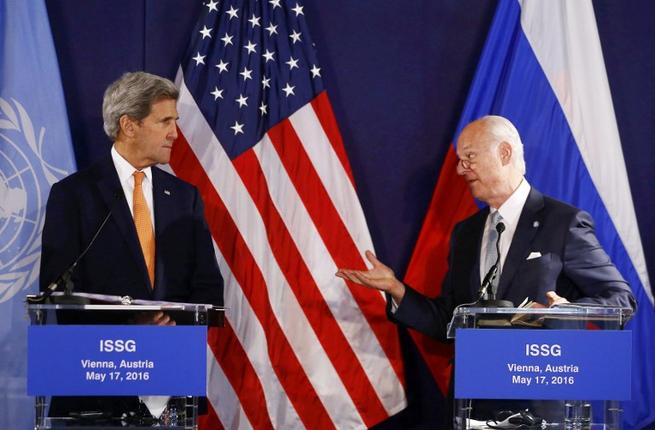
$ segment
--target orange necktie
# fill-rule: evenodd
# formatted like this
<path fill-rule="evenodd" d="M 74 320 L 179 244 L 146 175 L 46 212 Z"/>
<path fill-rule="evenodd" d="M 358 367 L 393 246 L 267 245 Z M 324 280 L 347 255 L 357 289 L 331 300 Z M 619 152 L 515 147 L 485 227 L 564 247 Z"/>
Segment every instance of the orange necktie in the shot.
<path fill-rule="evenodd" d="M 134 180 L 133 203 L 133 217 L 138 237 L 147 267 L 148 273 L 152 288 L 154 288 L 155 245 L 155 238 L 149 210 L 145 200 L 142 188 L 142 182 L 146 173 L 139 171 L 133 172 Z"/>

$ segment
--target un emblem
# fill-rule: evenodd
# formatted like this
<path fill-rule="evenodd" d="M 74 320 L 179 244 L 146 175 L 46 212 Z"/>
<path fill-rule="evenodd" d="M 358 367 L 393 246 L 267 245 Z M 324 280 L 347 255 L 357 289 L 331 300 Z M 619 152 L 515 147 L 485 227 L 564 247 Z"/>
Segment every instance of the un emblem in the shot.
<path fill-rule="evenodd" d="M 40 127 L 37 134 L 30 116 L 21 103 L 14 99 L 10 102 L 0 97 L 0 303 L 9 300 L 18 293 L 33 285 L 38 279 L 41 245 L 41 234 L 45 217 L 45 204 L 51 185 L 62 177 L 66 176 L 68 172 L 50 164 L 44 158 L 44 146 L 46 131 L 45 127 Z"/>

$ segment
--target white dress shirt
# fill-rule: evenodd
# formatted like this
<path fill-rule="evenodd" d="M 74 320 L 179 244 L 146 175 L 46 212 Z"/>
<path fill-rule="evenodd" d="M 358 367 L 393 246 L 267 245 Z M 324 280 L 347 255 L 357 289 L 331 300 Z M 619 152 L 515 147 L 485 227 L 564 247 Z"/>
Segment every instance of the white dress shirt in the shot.
<path fill-rule="evenodd" d="M 134 216 L 133 202 L 134 182 L 134 178 L 133 173 L 138 170 L 134 167 L 117 152 L 114 145 L 112 146 L 111 153 L 112 159 L 119 178 L 120 183 L 126 198 L 132 216 Z M 142 184 L 142 189 L 146 203 L 148 207 L 151 221 L 154 230 L 153 192 L 152 177 L 152 171 L 151 166 L 141 170 L 145 175 Z"/>
<path fill-rule="evenodd" d="M 497 211 L 500 213 L 505 229 L 500 238 L 500 265 L 498 275 L 500 278 L 503 266 L 506 258 L 524 206 L 529 194 L 531 188 L 525 177 L 521 182 L 519 186 L 505 202 L 498 208 L 490 207 L 490 212 L 485 224 L 480 251 L 480 279 L 482 280 L 486 274 L 487 268 L 491 266 L 496 261 L 487 262 L 485 252 L 488 240 L 489 232 L 489 225 L 492 214 Z"/>
<path fill-rule="evenodd" d="M 111 153 L 112 159 L 119 178 L 120 183 L 126 198 L 132 217 L 134 216 L 133 202 L 134 180 L 133 173 L 138 170 L 134 167 L 117 152 L 114 145 L 112 146 Z M 145 176 L 142 182 L 142 189 L 147 206 L 149 210 L 151 222 L 154 228 L 153 196 L 152 175 L 152 171 L 151 167 L 140 170 L 144 172 Z M 144 402 L 149 411 L 154 417 L 159 418 L 165 409 L 170 396 L 139 396 L 140 400 Z"/>

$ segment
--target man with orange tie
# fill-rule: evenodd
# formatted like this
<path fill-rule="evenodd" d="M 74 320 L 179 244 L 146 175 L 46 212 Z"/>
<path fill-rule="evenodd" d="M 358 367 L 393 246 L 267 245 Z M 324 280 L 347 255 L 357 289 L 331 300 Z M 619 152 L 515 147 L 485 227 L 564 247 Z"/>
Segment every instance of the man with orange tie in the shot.
<path fill-rule="evenodd" d="M 113 142 L 110 155 L 85 170 L 73 174 L 52 186 L 47 206 L 43 233 L 40 282 L 42 290 L 60 276 L 83 251 L 98 231 L 98 235 L 71 275 L 75 291 L 126 296 L 134 298 L 222 305 L 223 282 L 218 267 L 209 231 L 204 217 L 202 201 L 197 188 L 154 166 L 169 162 L 173 143 L 177 137 L 176 121 L 178 117 L 176 106 L 179 91 L 169 80 L 143 72 L 125 74 L 106 89 L 103 102 L 104 130 Z M 162 324 L 172 323 L 167 315 L 159 314 L 154 322 Z M 109 214 L 108 222 L 99 230 L 99 226 Z"/>
<path fill-rule="evenodd" d="M 40 281 L 41 291 L 56 282 L 89 245 L 88 252 L 80 259 L 71 276 L 75 291 L 122 296 L 143 299 L 223 305 L 223 281 L 219 271 L 211 238 L 204 216 L 203 204 L 197 188 L 154 166 L 169 162 L 173 143 L 177 137 L 176 121 L 178 117 L 176 106 L 179 92 L 171 81 L 145 72 L 126 73 L 108 87 L 104 94 L 103 107 L 104 130 L 113 142 L 111 154 L 87 169 L 73 174 L 53 185 L 47 204 L 45 225 L 43 231 Z M 145 411 L 163 407 L 168 398 L 144 398 L 141 404 L 136 397 L 53 397 L 49 413 L 50 417 L 77 416 L 82 411 L 92 411 L 114 417 L 129 416 L 139 420 L 150 415 Z M 174 325 L 175 321 L 166 313 L 142 313 L 135 319 L 142 324 Z"/>

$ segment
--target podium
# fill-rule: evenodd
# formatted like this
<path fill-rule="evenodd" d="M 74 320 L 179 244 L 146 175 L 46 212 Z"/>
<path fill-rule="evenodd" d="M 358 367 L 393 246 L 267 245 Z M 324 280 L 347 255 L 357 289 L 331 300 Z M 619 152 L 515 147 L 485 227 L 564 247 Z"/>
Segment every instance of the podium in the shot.
<path fill-rule="evenodd" d="M 85 294 L 75 294 L 76 303 L 31 303 L 28 298 L 27 310 L 31 324 L 28 329 L 28 394 L 35 397 L 35 429 L 118 429 L 146 427 L 175 430 L 197 429 L 199 401 L 206 393 L 207 328 L 223 326 L 224 309 L 212 305 L 134 300 L 128 297 L 100 296 Z M 176 321 L 176 326 L 160 326 L 143 324 L 156 312 L 164 312 Z"/>
<path fill-rule="evenodd" d="M 554 428 L 559 429 L 605 429 L 620 430 L 622 418 L 621 402 L 630 399 L 632 344 L 631 332 L 623 329 L 632 313 L 631 309 L 570 304 L 552 308 L 507 308 L 461 307 L 456 309 L 448 329 L 448 337 L 455 340 L 453 429 L 518 428 L 522 423 L 524 429 Z"/>

